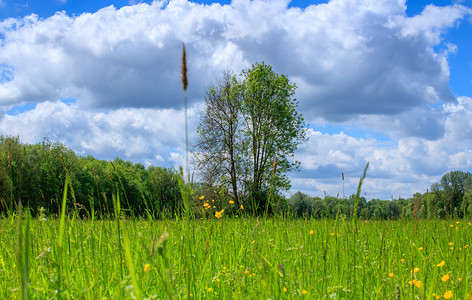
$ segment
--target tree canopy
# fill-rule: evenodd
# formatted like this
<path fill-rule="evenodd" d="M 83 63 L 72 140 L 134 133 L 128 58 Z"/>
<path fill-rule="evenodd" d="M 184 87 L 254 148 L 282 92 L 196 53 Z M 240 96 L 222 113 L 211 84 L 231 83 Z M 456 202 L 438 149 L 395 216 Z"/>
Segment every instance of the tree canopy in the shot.
<path fill-rule="evenodd" d="M 232 189 L 231 195 L 237 203 L 245 204 L 260 211 L 267 208 L 268 190 L 272 189 L 278 191 L 287 190 L 291 187 L 287 175 L 289 171 L 297 170 L 299 163 L 293 160 L 293 153 L 305 138 L 306 125 L 301 115 L 296 110 L 298 103 L 293 97 L 297 86 L 290 82 L 286 76 L 275 73 L 269 65 L 256 63 L 249 70 L 243 70 L 238 78 L 228 72 L 223 75 L 222 79 L 209 86 L 205 99 L 205 109 L 201 114 L 198 130 L 199 137 L 196 144 L 195 164 L 205 183 L 210 186 L 217 184 L 224 189 L 226 184 L 231 185 Z M 245 202 L 239 198 L 239 194 L 245 195 Z"/>

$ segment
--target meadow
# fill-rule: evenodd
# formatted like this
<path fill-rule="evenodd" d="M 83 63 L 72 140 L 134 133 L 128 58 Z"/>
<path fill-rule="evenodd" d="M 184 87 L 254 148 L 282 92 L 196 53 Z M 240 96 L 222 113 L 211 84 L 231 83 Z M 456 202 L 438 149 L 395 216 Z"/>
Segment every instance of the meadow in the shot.
<path fill-rule="evenodd" d="M 84 220 L 71 216 L 58 219 L 40 217 L 32 220 L 26 211 L 23 219 L 13 216 L 0 218 L 0 299 L 18 297 L 32 299 L 155 299 L 159 298 L 184 299 L 296 299 L 300 298 L 319 299 L 469 299 L 471 283 L 471 261 L 470 248 L 472 223 L 466 220 L 368 221 L 345 220 L 341 215 L 336 220 L 294 219 L 285 217 L 257 218 L 242 215 L 230 218 L 225 216 L 193 220 L 145 220 L 120 216 L 110 220 Z"/>

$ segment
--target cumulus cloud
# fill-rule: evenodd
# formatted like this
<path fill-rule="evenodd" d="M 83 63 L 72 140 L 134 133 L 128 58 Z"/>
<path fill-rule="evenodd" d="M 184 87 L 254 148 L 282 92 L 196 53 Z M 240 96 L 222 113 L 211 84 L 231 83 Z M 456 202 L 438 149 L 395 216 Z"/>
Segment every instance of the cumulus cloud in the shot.
<path fill-rule="evenodd" d="M 451 170 L 462 170 L 467 171 L 472 168 L 472 98 L 466 97 L 459 97 L 456 103 L 445 104 L 441 108 L 444 118 L 444 133 L 442 137 L 436 140 L 414 137 L 403 137 L 387 143 L 382 143 L 373 138 L 356 138 L 343 133 L 337 134 L 324 134 L 311 128 L 307 133 L 309 141 L 301 146 L 295 157 L 301 164 L 301 173 L 293 175 L 293 191 L 300 190 L 317 194 L 321 196 L 325 190 L 331 195 L 342 194 L 341 171 L 345 176 L 346 191 L 348 195 L 356 192 L 358 181 L 367 161 L 371 162 L 363 190 L 371 197 L 376 197 L 386 199 L 400 195 L 408 197 L 417 192 L 423 192 L 430 187 L 432 183 L 438 182 L 443 174 Z"/>
<path fill-rule="evenodd" d="M 20 136 L 22 142 L 35 143 L 46 137 L 63 143 L 81 155 L 93 155 L 98 158 L 109 160 L 118 157 L 149 165 L 164 165 L 169 166 L 174 161 L 179 162 L 176 157 L 183 156 L 185 147 L 184 112 L 173 109 L 145 109 L 141 108 L 123 109 L 118 109 L 108 113 L 87 111 L 74 104 L 67 105 L 61 102 L 42 102 L 30 111 L 12 116 L 7 114 L 0 122 L 0 131 L 4 134 Z M 191 132 L 195 131 L 197 107 L 192 107 L 188 112 Z"/>
<path fill-rule="evenodd" d="M 346 175 L 346 193 L 355 191 L 359 176 L 368 160 L 371 164 L 364 188 L 371 196 L 385 197 L 425 190 L 447 170 L 471 167 L 472 107 L 471 98 L 454 96 L 449 86 L 448 54 L 461 50 L 451 43 L 443 44 L 446 33 L 472 14 L 470 8 L 458 4 L 442 7 L 428 6 L 417 16 L 407 17 L 405 0 L 335 0 L 305 8 L 288 8 L 289 0 L 233 0 L 231 5 L 201 5 L 183 0 L 142 3 L 117 9 L 111 6 L 92 13 L 70 16 L 62 11 L 44 20 L 34 14 L 20 19 L 11 18 L 0 21 L 0 132 L 19 136 L 23 142 L 35 143 L 46 137 L 63 142 L 80 154 L 91 154 L 103 159 L 112 159 L 116 156 L 150 165 L 183 165 L 183 93 L 180 82 L 180 62 L 182 42 L 186 44 L 189 75 L 190 133 L 195 134 L 199 108 L 207 85 L 229 68 L 236 73 L 256 62 L 266 61 L 276 72 L 285 74 L 298 85 L 299 110 L 310 123 L 324 122 L 351 123 L 361 129 L 373 129 L 390 137 L 387 142 L 371 137 L 359 137 L 343 133 L 329 134 L 309 129 L 310 141 L 302 145 L 294 158 L 302 162 L 300 174 L 292 174 L 294 190 L 335 193 L 341 192 L 341 171 Z M 12 116 L 5 112 L 26 103 L 37 104 L 32 110 Z M 63 99 L 76 99 L 73 104 L 62 103 Z"/>
<path fill-rule="evenodd" d="M 181 41 L 187 43 L 190 94 L 193 102 L 200 100 L 205 86 L 228 66 L 237 72 L 255 62 L 264 60 L 278 71 L 286 74 L 300 86 L 297 96 L 307 118 L 322 116 L 328 120 L 341 121 L 362 114 L 391 115 L 430 103 L 455 101 L 448 84 L 449 72 L 445 55 L 434 51 L 433 47 L 440 43 L 442 33 L 468 15 L 470 10 L 460 5 L 442 7 L 428 6 L 421 15 L 409 18 L 405 15 L 405 1 L 333 0 L 326 4 L 312 5 L 305 9 L 287 8 L 288 0 L 262 1 L 236 0 L 230 5 L 199 5 L 183 0 L 173 0 L 167 3 L 156 1 L 149 5 L 144 3 L 117 9 L 111 6 L 92 14 L 86 13 L 73 18 L 61 12 L 45 20 L 33 15 L 20 19 L 8 19 L 0 23 L 0 33 L 3 37 L 0 49 L 1 70 L 12 70 L 13 79 L 0 83 L 0 105 L 14 105 L 27 101 L 41 102 L 76 97 L 79 104 L 89 107 L 112 109 L 126 107 L 177 108 L 181 102 L 175 100 L 180 92 L 178 78 Z"/>

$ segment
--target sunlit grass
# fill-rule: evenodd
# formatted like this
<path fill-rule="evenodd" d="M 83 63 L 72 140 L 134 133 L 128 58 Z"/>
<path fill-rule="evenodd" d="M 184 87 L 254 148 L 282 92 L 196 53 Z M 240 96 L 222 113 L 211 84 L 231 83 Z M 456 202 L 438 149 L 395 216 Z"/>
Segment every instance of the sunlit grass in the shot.
<path fill-rule="evenodd" d="M 71 218 L 65 218 L 62 252 L 59 244 L 61 220 L 29 220 L 29 241 L 23 244 L 23 251 L 29 251 L 28 272 L 28 297 L 41 299 L 55 297 L 98 299 L 103 297 L 110 298 L 152 297 L 163 298 L 214 297 L 223 299 L 296 298 L 327 298 L 352 299 L 371 298 L 390 299 L 396 295 L 400 298 L 450 297 L 465 299 L 470 291 L 470 246 L 472 225 L 465 221 L 420 221 L 415 235 L 415 221 L 359 221 L 357 236 L 352 222 L 342 220 L 308 220 L 236 218 L 229 219 L 223 215 L 220 219 L 190 220 L 189 242 L 183 236 L 187 225 L 180 220 L 152 221 L 125 219 L 102 221 L 87 221 Z M 18 295 L 22 286 L 17 264 L 17 221 L 14 216 L 0 220 L 0 298 L 9 299 Z M 186 281 L 187 275 L 192 281 L 189 287 Z M 190 255 L 187 250 L 189 243 L 192 248 Z M 21 230 L 27 229 L 24 221 Z"/>

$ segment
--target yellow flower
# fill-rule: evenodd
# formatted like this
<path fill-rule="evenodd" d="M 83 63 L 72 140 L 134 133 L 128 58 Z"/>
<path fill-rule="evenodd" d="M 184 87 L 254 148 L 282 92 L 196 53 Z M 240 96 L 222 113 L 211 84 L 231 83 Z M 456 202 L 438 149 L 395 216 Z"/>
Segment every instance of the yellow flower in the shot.
<path fill-rule="evenodd" d="M 456 231 L 460 229 L 458 227 L 454 228 L 456 229 Z"/>
<path fill-rule="evenodd" d="M 447 274 L 442 277 L 441 278 L 442 281 L 445 282 L 449 280 L 450 278 L 450 276 L 451 275 Z"/>
<path fill-rule="evenodd" d="M 450 241 L 449 246 L 453 246 L 454 244 L 455 243 L 451 242 Z"/>
<path fill-rule="evenodd" d="M 220 282 L 220 279 L 218 278 L 215 279 L 216 282 Z"/>
<path fill-rule="evenodd" d="M 470 227 L 472 224 L 470 221 L 468 224 Z"/>
<path fill-rule="evenodd" d="M 147 262 L 144 266 L 144 272 L 148 272 L 151 271 L 151 265 L 148 263 Z"/>
<path fill-rule="evenodd" d="M 423 247 L 419 247 L 418 250 L 421 251 L 423 250 Z"/>
<path fill-rule="evenodd" d="M 388 275 L 390 278 L 394 276 L 394 275 L 391 271 Z"/>
<path fill-rule="evenodd" d="M 207 291 L 211 293 L 212 291 L 213 293 L 213 289 L 212 288 L 208 288 Z"/>
<path fill-rule="evenodd" d="M 439 267 L 443 267 L 445 265 L 445 261 L 441 261 L 437 266 Z"/>
<path fill-rule="evenodd" d="M 211 206 L 207 203 L 205 202 L 203 205 L 205 209 L 211 208 Z"/>
<path fill-rule="evenodd" d="M 244 206 L 242 205 L 240 205 L 240 209 L 243 210 L 244 210 Z"/>
<path fill-rule="evenodd" d="M 460 224 L 459 220 L 458 222 L 457 220 L 456 224 Z"/>
<path fill-rule="evenodd" d="M 451 299 L 453 295 L 451 291 L 447 290 L 444 294 L 444 296 L 443 294 L 444 299 Z"/>
<path fill-rule="evenodd" d="M 400 261 L 403 262 L 406 260 L 402 258 Z"/>
<path fill-rule="evenodd" d="M 310 230 L 309 234 L 311 235 L 314 234 L 314 230 Z"/>
<path fill-rule="evenodd" d="M 287 292 L 287 288 L 285 287 L 283 287 L 283 292 Z"/>
<path fill-rule="evenodd" d="M 253 240 L 252 243 L 253 244 L 256 242 Z"/>
<path fill-rule="evenodd" d="M 452 224 L 450 224 L 451 229 L 454 225 Z"/>
<path fill-rule="evenodd" d="M 304 288 L 301 292 L 303 295 L 308 294 L 308 290 L 307 292 Z"/>
<path fill-rule="evenodd" d="M 249 272 L 247 269 L 244 273 L 245 273 L 246 275 L 250 273 Z"/>
<path fill-rule="evenodd" d="M 421 270 L 417 267 L 413 269 L 413 272 L 416 273 L 420 271 Z"/>
<path fill-rule="evenodd" d="M 222 210 L 218 212 L 217 210 L 215 213 L 215 217 L 219 219 L 220 218 L 222 217 L 222 212 L 223 214 L 224 210 L 223 208 Z"/>
<path fill-rule="evenodd" d="M 234 204 L 234 202 L 235 201 L 231 200 L 230 199 L 229 204 Z"/>
<path fill-rule="evenodd" d="M 199 197 L 199 200 L 203 200 L 204 198 L 204 196 L 203 195 Z"/>
<path fill-rule="evenodd" d="M 416 279 L 412 279 L 414 280 L 407 282 L 411 285 L 415 285 L 417 288 L 421 288 L 422 284 L 423 283 L 419 280 L 417 281 Z"/>

